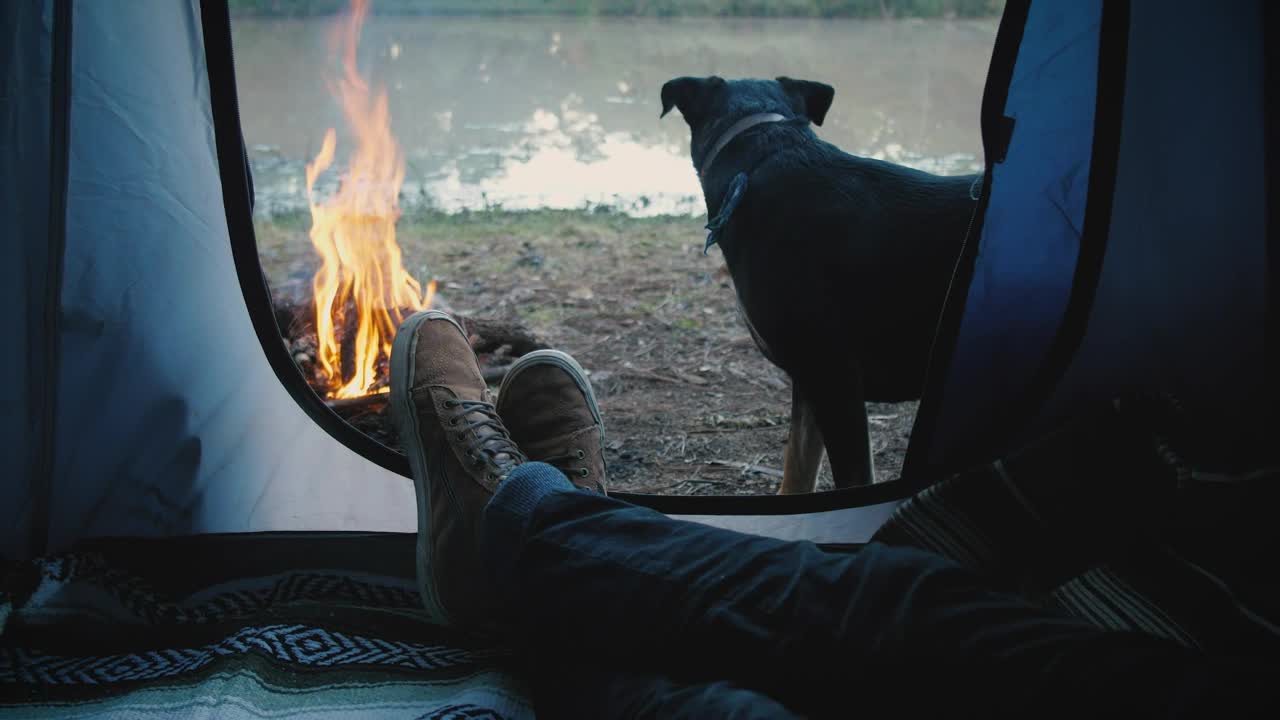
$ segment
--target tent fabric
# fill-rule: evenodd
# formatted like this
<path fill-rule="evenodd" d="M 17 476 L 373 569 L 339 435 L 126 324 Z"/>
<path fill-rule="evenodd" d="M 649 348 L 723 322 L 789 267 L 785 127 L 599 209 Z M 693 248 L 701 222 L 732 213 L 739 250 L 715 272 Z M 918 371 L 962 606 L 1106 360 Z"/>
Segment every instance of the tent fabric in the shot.
<path fill-rule="evenodd" d="M 71 132 L 60 336 L 60 368 L 48 525 L 48 548 L 56 550 L 79 538 L 108 535 L 166 536 L 194 533 L 316 529 L 412 531 L 416 526 L 411 485 L 335 442 L 298 409 L 263 361 L 263 350 L 251 328 L 232 261 L 218 178 L 200 16 L 196 2 L 147 1 L 122 4 L 75 3 L 70 94 Z"/>
<path fill-rule="evenodd" d="M 1099 401 L 1129 388 L 1167 388 L 1189 404 L 1229 425 L 1257 418 L 1265 384 L 1263 359 L 1267 274 L 1264 124 L 1263 32 L 1262 9 L 1255 3 L 1233 3 L 1205 8 L 1197 3 L 1178 0 L 1160 3 L 1134 2 L 1130 12 L 1123 118 L 1106 251 L 1083 340 L 1033 427 L 1055 422 L 1082 402 Z"/>
<path fill-rule="evenodd" d="M 1267 213 L 1263 99 L 1263 5 L 1253 2 L 1211 5 L 1138 1 L 1105 3 L 1008 3 L 1005 20 L 1021 16 L 1005 51 L 1014 64 L 1004 106 L 983 110 L 984 144 L 988 154 L 987 191 L 949 299 L 904 469 L 918 484 L 997 457 L 1087 409 L 1126 393 L 1170 392 L 1221 427 L 1223 435 L 1264 436 L 1266 407 L 1280 399 L 1267 395 L 1268 369 L 1263 361 L 1268 293 Z M 1001 129 L 1008 141 L 1007 156 L 990 142 Z M 996 76 L 1002 51 L 998 41 L 991 74 Z M 986 100 L 1003 91 L 988 85 Z"/>
<path fill-rule="evenodd" d="M 0 26 L 19 28 L 2 50 L 4 67 L 13 69 L 0 77 L 0 179 L 0 215 L 6 222 L 0 242 L 5 254 L 4 281 L 0 283 L 0 301 L 9 311 L 8 334 L 17 340 L 0 343 L 0 374 L 9 384 L 0 413 L 0 494 L 0 548 L 27 548 L 38 493 L 31 480 L 39 476 L 49 456 L 46 445 L 46 394 L 55 386 L 48 372 L 51 361 L 48 335 L 43 331 L 48 318 L 56 314 L 54 273 L 50 271 L 56 254 L 50 224 L 55 215 L 50 207 L 66 179 L 56 172 L 51 154 L 53 125 L 54 21 L 53 6 L 30 3 L 5 3 L 0 6 Z"/>

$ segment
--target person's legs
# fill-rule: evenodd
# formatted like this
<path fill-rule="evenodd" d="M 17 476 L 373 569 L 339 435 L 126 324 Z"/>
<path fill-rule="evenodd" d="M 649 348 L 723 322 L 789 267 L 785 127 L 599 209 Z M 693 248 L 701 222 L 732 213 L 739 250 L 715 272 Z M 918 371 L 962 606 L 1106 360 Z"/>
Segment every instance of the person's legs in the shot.
<path fill-rule="evenodd" d="M 484 511 L 482 555 L 506 604 L 510 626 L 523 645 L 564 663 L 582 659 L 635 672 L 660 669 L 680 676 L 730 679 L 806 714 L 821 715 L 829 708 L 945 709 L 954 714 L 986 717 L 1028 711 L 1043 716 L 1101 708 L 1141 712 L 1145 716 L 1174 716 L 1176 706 L 1221 695 L 1202 683 L 1210 667 L 1197 656 L 1171 643 L 1142 635 L 1101 631 L 1080 621 L 1051 614 L 1016 597 L 986 590 L 982 580 L 936 554 L 872 544 L 853 554 L 829 554 L 808 543 L 784 542 L 676 520 L 608 497 L 575 490 L 554 468 L 531 462 L 515 470 Z"/>
<path fill-rule="evenodd" d="M 592 720 L 645 717 L 678 718 L 792 718 L 799 717 L 769 696 L 719 679 L 718 670 L 690 679 L 674 677 L 662 671 L 662 664 L 626 671 L 619 662 L 602 665 L 591 655 L 551 663 L 542 645 L 527 646 L 539 714 L 557 718 L 588 718 Z M 572 356 L 553 350 L 540 350 L 524 355 L 507 371 L 498 394 L 496 411 L 523 453 L 530 459 L 552 464 L 579 489 L 605 494 L 607 482 L 604 454 L 604 426 L 589 380 Z"/>
<path fill-rule="evenodd" d="M 441 313 L 424 313 L 406 320 L 393 352 L 392 403 L 411 461 L 420 504 L 420 572 L 425 601 L 437 618 L 459 627 L 503 631 L 542 658 L 640 676 L 669 675 L 689 684 L 729 681 L 808 715 L 846 714 L 888 704 L 898 710 L 945 706 L 951 714 L 985 716 L 1032 711 L 1039 716 L 1122 707 L 1148 715 L 1168 715 L 1186 693 L 1201 689 L 1192 699 L 1226 701 L 1205 689 L 1206 665 L 1200 657 L 1164 641 L 1134 634 L 1108 633 L 987 589 L 982 579 L 935 554 L 873 544 L 852 555 L 829 555 L 810 543 L 790 543 L 685 522 L 605 496 L 594 481 L 598 415 L 567 389 L 590 387 L 572 366 L 544 378 L 557 392 L 526 394 L 526 403 L 504 406 L 499 419 L 460 327 Z M 580 488 L 549 464 L 527 462 L 515 442 L 534 447 L 546 438 L 571 468 Z M 631 700 L 642 704 L 658 687 L 632 685 Z M 515 441 L 503 423 L 523 428 Z"/>

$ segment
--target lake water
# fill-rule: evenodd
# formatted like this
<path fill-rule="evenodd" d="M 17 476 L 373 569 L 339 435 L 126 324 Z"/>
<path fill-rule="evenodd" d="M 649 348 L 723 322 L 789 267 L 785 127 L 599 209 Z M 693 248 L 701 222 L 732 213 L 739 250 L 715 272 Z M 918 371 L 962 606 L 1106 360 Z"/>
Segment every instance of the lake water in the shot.
<path fill-rule="evenodd" d="M 818 135 L 848 151 L 950 175 L 982 170 L 979 106 L 997 20 L 783 20 L 528 18 L 373 18 L 367 20 L 360 46 L 360 69 L 388 89 L 393 131 L 404 149 L 407 165 L 402 206 L 424 205 L 450 211 L 501 206 L 509 209 L 610 207 L 633 215 L 700 214 L 705 210 L 688 153 L 689 133 L 677 110 L 660 121 L 660 85 L 675 76 L 772 77 L 783 75 L 826 82 L 836 88 L 834 103 Z M 351 149 L 340 111 L 326 88 L 325 74 L 336 69 L 326 38 L 333 19 L 274 20 L 241 17 L 233 25 L 242 120 L 257 188 L 259 214 L 306 208 L 303 164 L 316 153 L 328 127 L 337 129 L 339 164 Z M 332 170 L 321 187 L 333 187 L 337 177 Z"/>

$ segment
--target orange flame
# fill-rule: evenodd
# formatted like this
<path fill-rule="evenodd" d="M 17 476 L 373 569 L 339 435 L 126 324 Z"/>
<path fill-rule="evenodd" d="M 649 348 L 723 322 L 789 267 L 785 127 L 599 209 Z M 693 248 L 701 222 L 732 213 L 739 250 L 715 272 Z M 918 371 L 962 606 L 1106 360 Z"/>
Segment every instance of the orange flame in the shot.
<path fill-rule="evenodd" d="M 405 313 L 429 308 L 436 284 L 432 279 L 424 293 L 419 282 L 404 268 L 394 226 L 401 215 L 398 200 L 405 173 L 404 155 L 391 131 L 386 89 L 372 89 L 356 67 L 356 51 L 369 0 L 354 0 L 346 23 L 335 26 L 334 50 L 341 53 L 343 73 L 329 85 L 354 135 L 355 146 L 347 172 L 341 177 L 338 191 L 325 201 L 316 201 L 313 190 L 316 178 L 333 164 L 336 145 L 335 129 L 327 129 L 320 152 L 306 167 L 306 185 L 311 216 L 310 238 L 323 263 L 313 279 L 318 346 L 317 359 L 326 379 L 329 398 L 356 397 L 377 392 L 379 358 L 389 359 L 394 335 Z M 352 367 L 343 368 L 343 346 L 338 334 L 354 340 Z M 350 317 L 349 306 L 354 306 L 354 317 Z"/>

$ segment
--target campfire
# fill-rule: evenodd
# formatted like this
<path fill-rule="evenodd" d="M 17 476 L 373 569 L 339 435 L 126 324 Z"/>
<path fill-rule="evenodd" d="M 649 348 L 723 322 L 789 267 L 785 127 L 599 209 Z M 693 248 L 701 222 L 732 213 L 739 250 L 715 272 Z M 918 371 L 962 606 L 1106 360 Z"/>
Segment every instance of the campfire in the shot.
<path fill-rule="evenodd" d="M 284 290 L 275 292 L 278 321 L 288 347 L 313 388 L 336 411 L 359 429 L 390 446 L 399 447 L 385 413 L 390 355 L 396 329 L 406 316 L 440 303 L 435 278 L 424 284 L 406 269 L 395 229 L 401 214 L 399 195 L 405 176 L 405 156 L 392 131 L 387 91 L 359 71 L 356 54 L 371 0 L 352 0 L 350 12 L 337 20 L 329 44 L 341 71 L 326 80 L 331 94 L 340 107 L 353 141 L 350 157 L 339 177 L 336 191 L 322 198 L 316 184 L 324 173 L 333 171 L 338 153 L 336 128 L 328 128 L 317 155 L 305 165 L 305 184 L 310 212 L 309 239 L 320 261 L 305 298 Z M 456 316 L 467 330 L 488 382 L 498 383 L 513 358 L 545 345 L 520 325 Z"/>
<path fill-rule="evenodd" d="M 306 185 L 311 217 L 310 239 L 323 264 L 312 280 L 317 342 L 316 360 L 323 377 L 323 395 L 332 399 L 353 398 L 386 391 L 386 369 L 396 328 L 407 313 L 429 308 L 436 290 L 434 279 L 425 287 L 405 269 L 396 237 L 396 224 L 400 216 L 399 194 L 405 175 L 405 157 L 392 132 L 386 88 L 374 88 L 360 72 L 355 61 L 362 27 L 369 7 L 368 0 L 354 0 L 346 21 L 335 25 L 331 47 L 341 57 L 342 74 L 329 81 L 330 90 L 341 107 L 355 141 L 351 159 L 335 194 L 318 200 L 315 190 L 316 179 L 333 165 L 336 149 L 336 129 L 328 128 L 318 155 L 306 167 Z"/>

